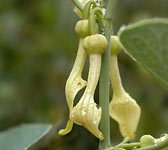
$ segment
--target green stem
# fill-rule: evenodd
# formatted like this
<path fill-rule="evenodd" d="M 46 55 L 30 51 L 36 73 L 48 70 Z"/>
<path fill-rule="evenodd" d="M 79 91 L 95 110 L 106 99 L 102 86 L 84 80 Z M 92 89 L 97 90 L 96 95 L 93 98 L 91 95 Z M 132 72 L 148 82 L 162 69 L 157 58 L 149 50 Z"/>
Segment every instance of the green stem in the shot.
<path fill-rule="evenodd" d="M 125 149 L 139 148 L 140 147 L 140 143 L 139 142 L 134 142 L 134 143 L 123 143 L 123 144 L 120 144 L 114 147 L 108 148 L 108 149 L 104 149 L 104 150 L 125 150 Z M 126 142 L 126 141 L 123 141 L 123 142 Z M 128 140 L 127 140 L 128 141 Z"/>
<path fill-rule="evenodd" d="M 80 4 L 79 0 L 72 0 L 72 3 L 81 11 L 83 11 L 83 7 L 81 3 Z"/>
<path fill-rule="evenodd" d="M 149 146 L 142 148 L 136 149 L 139 150 L 159 150 L 164 148 L 168 146 L 168 138 L 163 141 L 157 144 L 150 146 Z"/>
<path fill-rule="evenodd" d="M 102 109 L 102 116 L 100 124 L 100 129 L 102 132 L 104 136 L 104 141 L 100 141 L 99 146 L 99 150 L 101 150 L 107 148 L 111 146 L 110 135 L 110 127 L 109 108 L 109 73 L 110 59 L 111 47 L 110 40 L 112 29 L 112 20 L 114 16 L 115 8 L 118 0 L 109 0 L 108 3 L 106 12 L 105 17 L 105 35 L 107 39 L 108 43 L 107 49 L 106 50 L 102 57 L 102 65 L 100 77 L 99 88 L 99 104 Z"/>
<path fill-rule="evenodd" d="M 130 138 L 129 137 L 125 137 L 123 141 L 114 147 L 116 147 L 117 148 L 121 146 L 123 144 L 130 142 Z"/>
<path fill-rule="evenodd" d="M 103 14 L 103 13 L 100 8 L 94 8 L 94 10 L 93 8 L 89 17 L 89 24 L 88 22 L 89 28 L 89 33 L 92 35 L 97 33 L 97 27 L 96 18 L 100 18 L 99 19 L 101 18 L 102 20 Z"/>
<path fill-rule="evenodd" d="M 140 147 L 140 143 L 139 142 L 136 142 L 132 143 L 128 143 L 130 144 L 126 143 L 121 145 L 116 148 L 120 148 L 129 149 L 133 148 L 137 147 L 135 148 Z"/>
<path fill-rule="evenodd" d="M 105 17 L 107 20 L 113 20 L 115 15 L 115 13 L 117 6 L 118 0 L 109 0 L 108 5 L 107 3 L 107 8 L 106 12 Z"/>
<path fill-rule="evenodd" d="M 100 77 L 99 88 L 99 104 L 102 109 L 102 117 L 100 123 L 100 129 L 104 136 L 104 141 L 100 142 L 99 145 L 99 150 L 107 148 L 111 146 L 110 137 L 110 126 L 109 109 L 109 74 L 110 50 L 111 45 L 110 44 L 110 36 L 111 30 L 110 32 L 111 27 L 111 23 L 110 25 L 106 20 L 105 34 L 108 41 L 108 45 L 106 50 L 104 54 L 102 56 L 102 65 Z"/>

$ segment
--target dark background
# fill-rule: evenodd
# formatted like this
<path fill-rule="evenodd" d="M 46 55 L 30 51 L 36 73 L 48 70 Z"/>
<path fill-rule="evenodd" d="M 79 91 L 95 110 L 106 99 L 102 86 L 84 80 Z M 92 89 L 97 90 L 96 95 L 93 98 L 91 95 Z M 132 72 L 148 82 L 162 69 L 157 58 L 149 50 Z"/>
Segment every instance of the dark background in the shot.
<path fill-rule="evenodd" d="M 61 128 L 65 127 L 66 122 L 68 118 L 68 109 L 65 98 L 64 90 L 65 84 L 73 64 L 75 58 L 78 45 L 78 38 L 74 31 L 75 22 L 79 19 L 73 11 L 73 6 L 70 0 L 1 0 L 0 3 L 0 130 L 4 130 L 11 127 L 24 123 L 32 123 L 36 122 L 49 123 L 61 123 Z M 142 114 L 139 126 L 137 132 L 137 139 L 144 134 L 151 134 L 158 137 L 163 133 L 168 132 L 168 92 L 163 88 L 128 56 L 122 51 L 119 56 L 119 65 L 123 84 L 126 90 L 140 105 L 142 110 Z M 147 18 L 160 17 L 168 17 L 167 8 L 168 4 L 168 0 L 119 0 L 115 20 L 113 21 L 115 34 L 122 25 Z M 75 125 L 72 132 L 66 136 L 62 137 L 56 136 L 56 139 L 48 145 L 42 150 L 87 150 L 93 150 L 97 148 L 98 142 L 93 136 L 82 127 Z M 112 145 L 122 140 L 116 122 L 111 121 L 111 129 Z M 88 62 L 84 71 L 84 76 L 86 79 Z M 98 94 L 96 92 L 96 100 Z"/>

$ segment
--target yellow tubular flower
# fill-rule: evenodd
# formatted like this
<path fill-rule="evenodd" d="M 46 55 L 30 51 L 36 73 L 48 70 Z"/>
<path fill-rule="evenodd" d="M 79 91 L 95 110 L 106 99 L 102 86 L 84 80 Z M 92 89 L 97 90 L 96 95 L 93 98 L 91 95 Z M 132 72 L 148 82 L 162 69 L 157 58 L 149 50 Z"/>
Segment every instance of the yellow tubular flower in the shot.
<path fill-rule="evenodd" d="M 70 115 L 73 108 L 74 99 L 76 95 L 78 92 L 79 91 L 86 86 L 87 82 L 86 81 L 82 79 L 82 72 L 85 62 L 87 53 L 84 51 L 83 44 L 83 38 L 80 38 L 78 50 L 76 59 L 72 70 L 68 79 L 66 83 L 65 89 L 66 99 L 69 109 L 69 111 Z M 73 126 L 73 123 L 70 119 L 67 124 L 66 128 L 59 131 L 59 135 L 64 135 L 70 132 L 71 131 Z"/>
<path fill-rule="evenodd" d="M 119 125 L 120 131 L 123 137 L 129 136 L 131 139 L 134 139 L 137 127 L 140 117 L 141 112 L 140 108 L 134 99 L 131 98 L 128 93 L 125 92 L 122 85 L 118 68 L 117 55 L 119 51 L 115 49 L 112 49 L 110 67 L 110 77 L 113 89 L 113 97 L 111 103 L 110 101 L 109 109 L 110 115 L 113 119 L 117 121 Z M 110 37 L 114 39 L 112 41 L 112 45 L 115 45 L 117 41 L 116 37 Z M 118 48 L 118 46 L 111 46 L 114 47 Z"/>
<path fill-rule="evenodd" d="M 84 39 L 84 47 L 87 52 L 88 54 L 89 52 L 90 65 L 89 70 L 88 81 L 87 86 L 83 95 L 77 105 L 73 108 L 70 119 L 75 123 L 79 125 L 83 126 L 87 129 L 95 136 L 101 140 L 103 140 L 104 139 L 102 134 L 99 130 L 98 127 L 101 117 L 101 112 L 102 112 L 101 108 L 97 106 L 97 105 L 94 101 L 94 94 L 98 81 L 100 73 L 101 63 L 101 53 L 103 53 L 106 47 L 107 43 L 106 38 L 102 35 L 91 35 L 93 36 L 89 36 Z M 93 47 L 98 48 L 96 51 Z M 92 52 L 91 49 L 89 48 L 93 48 Z M 97 44 L 102 46 L 97 46 Z"/>

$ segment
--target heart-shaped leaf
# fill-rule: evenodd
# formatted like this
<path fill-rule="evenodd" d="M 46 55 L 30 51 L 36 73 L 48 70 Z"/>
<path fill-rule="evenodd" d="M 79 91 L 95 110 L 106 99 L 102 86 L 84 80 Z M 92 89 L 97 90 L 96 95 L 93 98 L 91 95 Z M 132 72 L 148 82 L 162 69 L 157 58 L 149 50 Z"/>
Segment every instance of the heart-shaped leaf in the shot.
<path fill-rule="evenodd" d="M 131 25 L 126 26 L 121 28 L 118 34 L 119 36 L 120 42 L 123 48 L 127 53 L 150 73 L 155 79 L 161 83 L 167 88 L 168 88 L 168 19 L 161 19 L 157 18 L 155 19 L 150 19 L 142 21 L 139 22 Z"/>
<path fill-rule="evenodd" d="M 52 126 L 47 124 L 34 124 L 26 125 L 27 124 L 19 126 L 18 127 L 12 128 L 6 131 L 1 132 L 0 135 L 0 150 L 25 150 L 31 145 L 37 142 L 49 133 L 52 128 Z"/>

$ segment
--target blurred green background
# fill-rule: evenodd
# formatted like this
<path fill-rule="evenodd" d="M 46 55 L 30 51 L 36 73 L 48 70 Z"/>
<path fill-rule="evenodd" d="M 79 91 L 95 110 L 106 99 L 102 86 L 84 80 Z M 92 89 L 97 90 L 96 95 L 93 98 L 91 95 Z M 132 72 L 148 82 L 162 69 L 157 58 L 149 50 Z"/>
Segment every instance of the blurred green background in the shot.
<path fill-rule="evenodd" d="M 73 11 L 73 6 L 70 0 L 1 0 L 0 3 L 0 130 L 4 130 L 11 127 L 24 123 L 40 122 L 45 123 L 59 123 L 61 128 L 65 127 L 66 122 L 68 118 L 68 109 L 65 98 L 64 90 L 65 84 L 74 62 L 78 45 L 78 38 L 74 31 L 75 22 L 79 19 Z M 168 92 L 157 83 L 141 68 L 128 56 L 122 51 L 119 56 L 119 65 L 124 87 L 131 96 L 135 98 L 142 108 L 142 114 L 137 133 L 137 139 L 144 134 L 151 134 L 154 136 L 160 136 L 161 133 L 168 133 Z M 167 8 L 168 4 L 168 0 L 119 0 L 116 16 L 113 24 L 115 33 L 117 33 L 118 29 L 123 25 L 147 18 L 160 17 L 168 17 Z M 87 150 L 95 150 L 99 142 L 93 136 L 82 127 L 75 125 L 71 133 L 63 137 L 56 136 L 56 139 L 42 149 L 44 150 Z M 122 140 L 119 132 L 116 122 L 111 121 L 111 127 L 112 145 Z M 87 77 L 88 67 L 88 61 L 84 73 L 84 77 Z M 96 100 L 99 94 L 96 93 Z"/>

